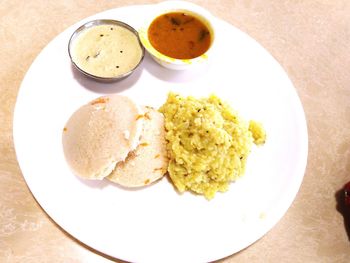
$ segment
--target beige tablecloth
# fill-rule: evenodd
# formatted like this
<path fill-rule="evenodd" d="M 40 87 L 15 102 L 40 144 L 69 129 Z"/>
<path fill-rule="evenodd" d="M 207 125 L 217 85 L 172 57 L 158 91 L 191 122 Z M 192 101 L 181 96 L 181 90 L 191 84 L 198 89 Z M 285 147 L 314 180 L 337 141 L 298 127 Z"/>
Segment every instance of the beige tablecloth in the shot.
<path fill-rule="evenodd" d="M 350 177 L 350 0 L 220 0 L 216 1 L 198 0 L 194 2 L 208 9 L 215 15 L 231 23 L 253 37 L 275 57 L 283 67 L 294 84 L 303 104 L 307 119 L 309 136 L 309 157 L 305 176 L 300 190 L 293 204 L 279 223 L 259 241 L 237 254 L 222 260 L 222 262 L 348 262 L 350 255 L 350 248 L 342 217 L 336 210 L 335 194 Z M 58 227 L 45 213 L 36 202 L 25 183 L 17 162 L 13 145 L 12 128 L 13 112 L 17 94 L 21 82 L 30 65 L 38 54 L 55 36 L 74 23 L 97 12 L 129 4 L 144 4 L 158 1 L 127 0 L 77 1 L 12 0 L 0 2 L 0 52 L 1 56 L 0 69 L 0 262 L 105 262 L 118 260 L 103 256 L 75 240 Z"/>

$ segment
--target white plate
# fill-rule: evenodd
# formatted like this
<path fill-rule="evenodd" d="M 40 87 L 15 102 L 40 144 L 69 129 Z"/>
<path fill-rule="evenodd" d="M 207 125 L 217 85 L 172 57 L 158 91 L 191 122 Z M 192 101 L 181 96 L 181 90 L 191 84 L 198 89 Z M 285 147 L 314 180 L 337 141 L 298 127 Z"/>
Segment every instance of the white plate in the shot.
<path fill-rule="evenodd" d="M 109 84 L 102 84 L 89 80 L 73 70 L 67 52 L 67 44 L 70 36 L 77 27 L 87 21 L 98 18 L 108 18 L 122 20 L 137 28 L 141 25 L 144 16 L 153 6 L 131 6 L 107 11 L 88 18 L 69 28 L 53 40 L 38 56 L 26 74 L 19 92 L 14 117 L 14 138 L 17 157 L 24 177 L 33 195 L 50 217 L 71 235 L 95 249 L 111 256 L 134 262 L 201 262 L 215 260 L 232 254 L 248 246 L 260 238 L 276 224 L 291 204 L 301 184 L 307 160 L 307 134 L 306 123 L 302 107 L 296 92 L 281 66 L 255 41 L 226 22 L 216 19 L 217 35 L 217 49 L 213 60 L 207 65 L 195 70 L 176 72 L 162 68 L 147 56 L 139 69 L 130 77 L 120 82 Z M 141 104 L 159 106 L 164 102 L 169 89 L 184 94 L 205 95 L 215 93 L 227 101 L 246 118 L 258 120 L 264 123 L 268 136 L 267 143 L 262 147 L 254 147 L 249 157 L 245 176 L 230 186 L 230 190 L 223 194 L 219 193 L 213 200 L 209 201 L 202 197 L 186 193 L 180 196 L 166 178 L 151 186 L 140 190 L 124 190 L 107 181 L 93 182 L 81 180 L 72 174 L 64 158 L 61 141 L 62 130 L 69 116 L 81 105 L 102 94 L 119 92 L 128 95 Z"/>

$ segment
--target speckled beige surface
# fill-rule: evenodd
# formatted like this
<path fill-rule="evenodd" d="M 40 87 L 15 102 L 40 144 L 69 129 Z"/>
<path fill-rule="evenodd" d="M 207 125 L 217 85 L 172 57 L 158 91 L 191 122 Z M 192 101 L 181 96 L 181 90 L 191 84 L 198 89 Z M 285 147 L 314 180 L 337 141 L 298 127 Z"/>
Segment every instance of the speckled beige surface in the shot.
<path fill-rule="evenodd" d="M 309 157 L 305 178 L 295 201 L 281 221 L 260 240 L 242 252 L 222 260 L 222 262 L 348 262 L 350 255 L 350 244 L 345 231 L 342 217 L 336 210 L 335 192 L 341 188 L 350 178 L 350 2 L 346 0 L 222 0 L 216 1 L 198 0 L 194 2 L 203 6 L 219 17 L 231 23 L 256 39 L 280 62 L 293 82 L 302 101 L 308 122 L 309 136 Z M 11 1 L 0 1 L 0 49 L 1 53 L 0 74 L 0 248 L 0 262 L 107 262 L 119 260 L 103 257 L 72 238 L 51 221 L 36 202 L 25 184 L 15 156 L 12 134 L 12 120 L 16 96 L 22 80 L 31 63 L 46 44 L 67 27 L 85 17 L 104 10 L 128 4 L 150 3 L 155 1 L 135 1 L 117 0 L 90 1 L 76 0 L 51 1 L 36 0 L 26 1 L 15 0 Z"/>

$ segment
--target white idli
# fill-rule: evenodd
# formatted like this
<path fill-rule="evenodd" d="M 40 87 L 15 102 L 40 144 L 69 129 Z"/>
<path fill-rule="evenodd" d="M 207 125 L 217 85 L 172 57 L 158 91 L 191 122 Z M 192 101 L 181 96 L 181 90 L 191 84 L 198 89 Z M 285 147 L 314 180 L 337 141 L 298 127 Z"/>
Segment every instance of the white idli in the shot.
<path fill-rule="evenodd" d="M 144 118 L 140 118 L 144 113 L 132 100 L 127 97 L 119 95 L 112 95 L 98 98 L 83 106 L 76 111 L 69 119 L 63 131 L 63 147 L 65 156 L 68 163 L 76 175 L 86 179 L 102 179 L 111 173 L 117 163 L 125 160 L 131 150 L 132 152 L 138 145 L 143 126 Z"/>
<path fill-rule="evenodd" d="M 130 153 L 126 160 L 118 163 L 112 173 L 106 178 L 120 185 L 127 187 L 138 187 L 147 185 L 161 178 L 166 173 L 168 165 L 164 125 L 164 116 L 159 112 L 149 107 L 146 107 L 144 117 L 144 126 L 141 137 L 140 143 L 136 150 Z"/>

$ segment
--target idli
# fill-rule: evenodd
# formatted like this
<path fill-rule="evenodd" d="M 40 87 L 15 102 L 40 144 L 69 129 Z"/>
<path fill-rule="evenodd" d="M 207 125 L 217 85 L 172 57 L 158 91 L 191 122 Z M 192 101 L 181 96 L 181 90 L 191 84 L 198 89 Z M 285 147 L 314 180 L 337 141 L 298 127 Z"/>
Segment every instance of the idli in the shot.
<path fill-rule="evenodd" d="M 107 178 L 109 180 L 126 187 L 138 187 L 147 185 L 163 177 L 167 170 L 168 164 L 165 135 L 164 122 L 163 114 L 150 107 L 145 107 L 144 109 L 145 113 L 143 118 L 144 120 L 144 125 L 139 146 L 134 151 L 130 153 L 124 162 L 119 162 L 111 174 Z"/>
<path fill-rule="evenodd" d="M 130 98 L 120 95 L 111 95 L 98 98 L 79 108 L 69 119 L 63 130 L 63 148 L 66 159 L 69 165 L 76 175 L 86 179 L 102 179 L 111 173 L 115 167 L 117 163 L 125 160 L 130 152 L 136 149 L 139 144 L 143 126 L 144 118 L 140 118 L 144 113 Z"/>

